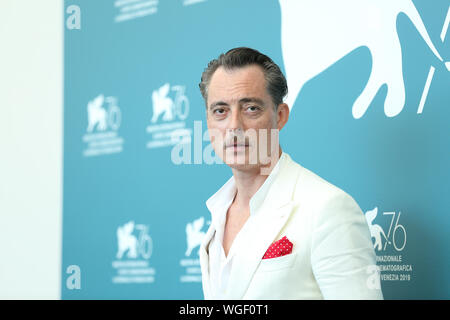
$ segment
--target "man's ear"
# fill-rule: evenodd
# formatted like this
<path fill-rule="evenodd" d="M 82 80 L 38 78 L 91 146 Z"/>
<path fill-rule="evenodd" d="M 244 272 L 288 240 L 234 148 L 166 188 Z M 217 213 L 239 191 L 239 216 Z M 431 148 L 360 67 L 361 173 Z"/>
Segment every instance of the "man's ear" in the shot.
<path fill-rule="evenodd" d="M 277 126 L 278 130 L 281 130 L 287 122 L 289 118 L 290 111 L 288 105 L 284 103 L 280 104 L 279 104 L 276 111 L 277 115 Z"/>

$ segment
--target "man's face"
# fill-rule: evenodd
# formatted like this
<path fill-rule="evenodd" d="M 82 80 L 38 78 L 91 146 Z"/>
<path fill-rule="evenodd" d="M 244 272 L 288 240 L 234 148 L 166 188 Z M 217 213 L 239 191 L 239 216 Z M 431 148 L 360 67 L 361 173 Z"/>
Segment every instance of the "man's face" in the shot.
<path fill-rule="evenodd" d="M 216 154 L 221 157 L 224 162 L 233 168 L 246 169 L 257 168 L 266 163 L 274 150 L 278 152 L 278 139 L 271 143 L 271 132 L 276 134 L 279 125 L 277 114 L 272 100 L 266 89 L 266 82 L 263 71 L 258 65 L 251 65 L 231 70 L 226 70 L 220 66 L 214 73 L 209 83 L 207 103 L 207 124 L 211 142 Z"/>

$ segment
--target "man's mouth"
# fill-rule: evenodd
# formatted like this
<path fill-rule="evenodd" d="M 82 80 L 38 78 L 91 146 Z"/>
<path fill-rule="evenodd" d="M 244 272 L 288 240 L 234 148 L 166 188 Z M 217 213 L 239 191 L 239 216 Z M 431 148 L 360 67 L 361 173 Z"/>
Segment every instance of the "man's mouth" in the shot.
<path fill-rule="evenodd" d="M 235 148 L 242 147 L 247 147 L 250 145 L 243 143 L 233 143 L 235 144 L 230 144 L 226 146 L 226 148 L 230 148 L 231 147 Z"/>

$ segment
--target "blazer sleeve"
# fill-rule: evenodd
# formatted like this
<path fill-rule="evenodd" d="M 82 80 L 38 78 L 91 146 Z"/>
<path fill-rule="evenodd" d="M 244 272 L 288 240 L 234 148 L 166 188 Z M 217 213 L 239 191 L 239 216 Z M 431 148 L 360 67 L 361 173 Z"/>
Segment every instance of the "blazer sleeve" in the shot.
<path fill-rule="evenodd" d="M 335 192 L 320 207 L 314 216 L 311 249 L 311 263 L 313 272 L 324 299 L 383 299 L 380 283 L 379 272 L 376 266 L 376 258 L 369 229 L 363 212 L 351 196 L 339 189 L 339 192 Z"/>

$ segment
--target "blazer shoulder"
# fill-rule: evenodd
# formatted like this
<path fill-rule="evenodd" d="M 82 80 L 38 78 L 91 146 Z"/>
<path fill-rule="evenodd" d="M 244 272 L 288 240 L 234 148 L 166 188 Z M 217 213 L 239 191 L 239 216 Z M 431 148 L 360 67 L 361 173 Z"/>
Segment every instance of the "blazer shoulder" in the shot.
<path fill-rule="evenodd" d="M 322 206 L 334 201 L 337 199 L 343 200 L 347 200 L 356 204 L 356 202 L 351 195 L 350 195 L 342 189 L 328 181 L 312 171 L 308 169 L 291 159 L 290 160 L 290 166 L 296 168 L 299 173 L 297 177 L 297 180 L 294 191 L 294 200 L 297 202 L 307 203 L 314 206 Z"/>

